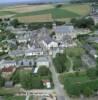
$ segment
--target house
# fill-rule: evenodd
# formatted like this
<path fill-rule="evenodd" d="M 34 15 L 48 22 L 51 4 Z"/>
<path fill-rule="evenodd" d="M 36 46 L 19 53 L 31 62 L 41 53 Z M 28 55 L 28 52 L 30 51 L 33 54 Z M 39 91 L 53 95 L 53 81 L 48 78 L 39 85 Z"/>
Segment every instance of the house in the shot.
<path fill-rule="evenodd" d="M 6 81 L 4 85 L 6 88 L 12 88 L 14 84 L 13 85 L 13 81 Z"/>
<path fill-rule="evenodd" d="M 6 67 L 2 68 L 1 72 L 2 70 L 2 77 L 5 78 L 7 77 L 5 76 L 10 76 L 10 78 L 15 71 L 16 71 L 16 68 L 11 66 L 10 67 Z"/>
<path fill-rule="evenodd" d="M 16 65 L 17 63 L 17 67 L 30 67 L 34 65 L 34 60 L 32 59 L 25 59 L 17 61 Z"/>
<path fill-rule="evenodd" d="M 51 37 L 47 35 L 47 36 L 44 37 L 42 41 L 43 44 L 46 49 L 48 49 L 58 47 L 58 43 L 51 38 Z"/>
<path fill-rule="evenodd" d="M 98 55 L 96 51 L 93 47 L 88 44 L 85 44 L 83 47 L 89 55 L 90 55 L 94 58 L 96 58 L 94 59 L 98 58 Z"/>
<path fill-rule="evenodd" d="M 9 68 L 4 67 L 3 69 L 2 67 L 2 72 L 4 72 L 8 73 L 13 72 L 14 68 L 12 67 L 7 67 Z"/>
<path fill-rule="evenodd" d="M 82 55 L 81 59 L 83 63 L 83 65 L 89 67 L 87 68 L 96 67 L 96 62 L 93 58 L 86 54 Z"/>
<path fill-rule="evenodd" d="M 94 21 L 95 25 L 96 24 L 98 23 L 98 15 L 92 15 L 91 17 Z"/>
<path fill-rule="evenodd" d="M 64 52 L 64 48 L 63 47 L 60 47 L 56 48 L 51 48 L 49 51 L 49 55 L 50 55 L 54 58 L 55 58 L 57 53 L 63 53 Z"/>
<path fill-rule="evenodd" d="M 34 56 L 43 55 L 43 50 L 40 48 L 30 48 L 26 50 L 25 51 L 25 56 Z"/>
<path fill-rule="evenodd" d="M 44 87 L 45 85 L 47 89 L 51 88 L 51 82 L 48 80 L 42 80 Z"/>
<path fill-rule="evenodd" d="M 97 37 L 93 36 L 95 37 L 89 37 L 88 40 L 89 42 L 93 42 L 98 43 L 98 37 L 96 36 Z"/>
<path fill-rule="evenodd" d="M 37 57 L 36 63 L 37 67 L 44 66 L 49 67 L 49 61 L 47 57 L 39 57 L 38 59 Z"/>
<path fill-rule="evenodd" d="M 26 43 L 31 40 L 30 34 L 28 33 L 24 33 L 27 31 L 23 31 L 25 32 L 20 34 L 19 33 L 16 35 L 16 39 L 18 43 Z"/>
<path fill-rule="evenodd" d="M 15 67 L 16 66 L 16 62 L 12 60 L 1 60 L 0 63 L 0 69 L 4 68 L 5 67 L 6 68 L 11 67 Z"/>
<path fill-rule="evenodd" d="M 24 55 L 24 51 L 22 50 L 20 50 L 16 49 L 18 50 L 9 51 L 8 55 L 13 58 L 13 57 L 17 57 L 22 56 Z"/>
<path fill-rule="evenodd" d="M 72 39 L 70 35 L 65 35 L 65 37 L 64 35 L 62 39 L 59 43 L 59 47 L 67 48 L 68 47 L 72 47 L 76 46 L 76 44 L 74 40 Z"/>
<path fill-rule="evenodd" d="M 62 38 L 66 35 L 68 35 L 72 37 L 70 38 L 75 38 L 76 36 L 74 27 L 72 25 L 68 25 L 56 26 L 56 24 L 53 24 L 53 32 L 55 32 L 56 36 L 56 40 L 58 41 L 62 40 Z"/>

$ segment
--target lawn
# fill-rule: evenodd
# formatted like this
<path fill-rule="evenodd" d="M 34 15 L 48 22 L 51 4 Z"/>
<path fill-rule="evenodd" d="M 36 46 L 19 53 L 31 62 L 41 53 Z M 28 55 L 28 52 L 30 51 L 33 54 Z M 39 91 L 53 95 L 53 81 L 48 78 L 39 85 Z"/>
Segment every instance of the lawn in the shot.
<path fill-rule="evenodd" d="M 0 95 L 9 95 L 7 94 L 11 95 L 9 94 L 14 94 L 20 91 L 20 89 L 18 88 L 0 88 Z"/>
<path fill-rule="evenodd" d="M 72 47 L 74 48 L 69 49 L 71 48 L 66 48 L 65 52 L 67 52 L 65 53 L 71 57 L 75 57 L 80 56 L 85 52 L 83 48 L 79 47 Z"/>
<path fill-rule="evenodd" d="M 6 96 L 5 95 L 4 100 L 25 100 L 25 96 Z"/>
<path fill-rule="evenodd" d="M 85 71 L 80 71 L 82 72 L 79 72 L 80 77 L 76 77 L 76 75 L 72 73 L 70 73 L 70 74 L 65 72 L 65 73 L 59 75 L 59 79 L 62 84 L 64 84 L 66 78 L 67 80 L 69 78 L 71 82 L 80 82 L 78 81 L 82 82 L 87 80 L 88 78 L 86 75 L 85 77 L 86 73 Z"/>

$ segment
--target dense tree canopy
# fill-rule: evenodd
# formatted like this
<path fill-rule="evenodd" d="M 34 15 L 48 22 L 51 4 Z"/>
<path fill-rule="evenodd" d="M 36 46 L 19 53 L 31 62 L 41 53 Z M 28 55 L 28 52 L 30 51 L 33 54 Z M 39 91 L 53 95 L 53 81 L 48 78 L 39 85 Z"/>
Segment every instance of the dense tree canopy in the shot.
<path fill-rule="evenodd" d="M 50 70 L 45 66 L 41 66 L 38 71 L 38 74 L 41 76 L 47 76 L 51 74 Z"/>
<path fill-rule="evenodd" d="M 11 25 L 15 27 L 15 28 L 19 26 L 20 24 L 18 20 L 19 19 L 13 19 L 10 23 Z"/>
<path fill-rule="evenodd" d="M 3 79 L 0 72 L 0 87 L 4 86 L 4 77 Z"/>
<path fill-rule="evenodd" d="M 93 19 L 89 17 L 90 18 L 83 18 L 77 19 L 75 18 L 71 19 L 71 23 L 76 27 L 81 28 L 90 28 L 91 29 L 94 24 L 94 20 Z"/>
<path fill-rule="evenodd" d="M 67 69 L 65 64 L 66 60 L 66 54 L 57 54 L 55 58 L 53 60 L 55 67 L 58 73 L 62 73 L 63 72 Z"/>

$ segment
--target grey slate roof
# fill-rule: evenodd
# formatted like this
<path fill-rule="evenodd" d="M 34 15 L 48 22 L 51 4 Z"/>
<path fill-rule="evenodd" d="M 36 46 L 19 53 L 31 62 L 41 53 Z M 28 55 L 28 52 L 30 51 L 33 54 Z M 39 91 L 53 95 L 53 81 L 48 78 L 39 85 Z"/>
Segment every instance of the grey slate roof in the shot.
<path fill-rule="evenodd" d="M 89 37 L 88 40 L 89 42 L 93 42 L 98 43 L 98 37 Z"/>
<path fill-rule="evenodd" d="M 34 64 L 34 60 L 32 59 L 22 59 L 24 60 L 17 61 L 17 65 L 20 66 L 33 66 Z"/>
<path fill-rule="evenodd" d="M 57 26 L 55 30 L 56 33 L 69 33 L 73 31 L 74 31 L 74 27 L 70 25 L 69 26 L 67 25 L 63 25 L 61 26 Z"/>
<path fill-rule="evenodd" d="M 86 54 L 81 57 L 81 58 L 84 64 L 85 64 L 89 67 L 95 67 L 96 65 L 96 63 L 94 59 L 89 56 L 89 55 Z"/>
<path fill-rule="evenodd" d="M 14 50 L 12 51 L 11 51 L 8 53 L 10 57 L 11 56 L 15 56 L 24 55 L 24 51 L 22 50 Z"/>
<path fill-rule="evenodd" d="M 91 46 L 88 44 L 86 44 L 83 46 L 86 51 L 90 53 L 89 54 L 93 56 L 97 55 L 97 53 L 95 49 Z"/>
<path fill-rule="evenodd" d="M 48 44 L 52 42 L 53 41 L 51 37 L 47 35 L 47 37 L 46 35 L 43 39 L 45 42 L 46 43 Z"/>
<path fill-rule="evenodd" d="M 14 87 L 13 86 L 13 81 L 6 81 L 5 83 L 5 87 L 8 88 Z"/>
<path fill-rule="evenodd" d="M 40 57 L 35 61 L 38 62 L 48 62 L 48 58 L 46 57 Z"/>

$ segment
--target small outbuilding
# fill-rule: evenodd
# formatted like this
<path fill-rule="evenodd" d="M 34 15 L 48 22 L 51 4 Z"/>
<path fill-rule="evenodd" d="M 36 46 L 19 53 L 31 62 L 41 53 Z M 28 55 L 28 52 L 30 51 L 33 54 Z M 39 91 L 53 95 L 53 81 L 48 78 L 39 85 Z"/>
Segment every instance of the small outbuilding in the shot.
<path fill-rule="evenodd" d="M 13 85 L 13 81 L 6 81 L 4 86 L 7 88 L 12 88 L 14 84 Z"/>

